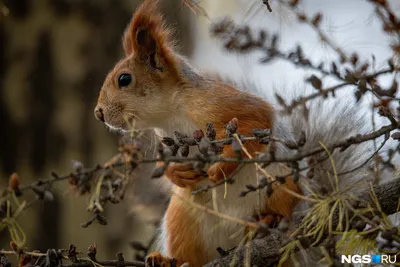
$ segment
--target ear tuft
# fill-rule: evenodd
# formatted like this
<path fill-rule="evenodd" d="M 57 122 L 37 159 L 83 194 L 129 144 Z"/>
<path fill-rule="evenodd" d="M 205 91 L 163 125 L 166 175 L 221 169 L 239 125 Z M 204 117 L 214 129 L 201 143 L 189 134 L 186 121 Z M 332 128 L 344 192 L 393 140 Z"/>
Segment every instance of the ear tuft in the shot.
<path fill-rule="evenodd" d="M 158 0 L 145 0 L 139 7 L 134 14 L 130 23 L 125 31 L 123 39 L 123 45 L 126 55 L 132 55 L 138 59 L 145 62 L 152 68 L 159 70 L 164 69 L 171 70 L 175 69 L 175 59 L 170 30 L 165 27 L 164 20 L 157 7 Z"/>
<path fill-rule="evenodd" d="M 133 53 L 133 42 L 131 37 L 132 37 L 130 33 L 129 32 L 129 24 L 128 26 L 125 30 L 122 39 L 122 43 L 125 53 L 127 56 Z"/>

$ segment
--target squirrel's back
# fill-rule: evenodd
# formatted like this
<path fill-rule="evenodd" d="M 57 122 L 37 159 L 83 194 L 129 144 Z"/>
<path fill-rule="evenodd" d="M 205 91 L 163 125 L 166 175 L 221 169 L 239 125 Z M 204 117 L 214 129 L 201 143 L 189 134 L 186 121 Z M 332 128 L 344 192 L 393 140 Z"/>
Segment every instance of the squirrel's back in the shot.
<path fill-rule="evenodd" d="M 208 74 L 214 78 L 232 84 L 244 91 L 249 91 L 261 97 L 271 104 L 277 112 L 273 125 L 273 136 L 285 140 L 291 140 L 295 142 L 301 139 L 301 134 L 305 134 L 305 142 L 300 149 L 290 149 L 281 143 L 277 142 L 276 156 L 283 158 L 293 157 L 299 152 L 305 152 L 323 148 L 322 145 L 330 149 L 333 145 L 344 141 L 348 138 L 369 132 L 374 130 L 371 121 L 370 112 L 362 105 L 356 102 L 355 96 L 345 91 L 341 96 L 326 98 L 321 97 L 306 102 L 307 112 L 302 105 L 298 105 L 289 112 L 277 102 L 276 94 L 282 97 L 287 103 L 311 93 L 306 87 L 270 89 L 245 79 L 239 81 L 216 74 Z M 339 188 L 356 183 L 358 189 L 368 185 L 374 178 L 374 174 L 371 169 L 374 162 L 373 156 L 375 152 L 373 140 L 350 146 L 343 151 L 339 148 L 334 150 L 330 159 L 325 156 L 327 158 L 316 165 L 316 161 L 321 158 L 321 153 L 312 158 L 314 162 L 311 174 L 308 169 L 302 173 L 305 177 L 309 177 L 312 182 L 307 184 L 316 190 L 323 187 L 324 192 L 334 190 L 331 180 L 334 179 L 334 169 L 338 176 Z M 308 163 L 302 159 L 299 168 L 304 169 Z M 382 142 L 382 138 L 376 140 L 378 145 Z M 386 179 L 387 175 L 382 174 L 381 180 Z"/>

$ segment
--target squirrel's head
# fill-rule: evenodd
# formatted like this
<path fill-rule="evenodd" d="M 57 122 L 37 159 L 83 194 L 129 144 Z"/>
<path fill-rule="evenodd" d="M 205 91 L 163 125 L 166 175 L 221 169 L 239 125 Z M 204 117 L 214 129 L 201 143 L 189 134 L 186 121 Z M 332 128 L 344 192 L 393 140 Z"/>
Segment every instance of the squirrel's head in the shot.
<path fill-rule="evenodd" d="M 112 129 L 125 131 L 131 129 L 132 126 L 138 128 L 158 127 L 159 121 L 166 117 L 171 110 L 171 106 L 179 84 L 183 85 L 179 67 L 181 59 L 174 54 L 170 31 L 164 25 L 163 19 L 157 8 L 157 0 L 146 0 L 135 12 L 123 35 L 122 42 L 126 57 L 119 61 L 107 76 L 102 87 L 94 113 L 96 118 Z"/>

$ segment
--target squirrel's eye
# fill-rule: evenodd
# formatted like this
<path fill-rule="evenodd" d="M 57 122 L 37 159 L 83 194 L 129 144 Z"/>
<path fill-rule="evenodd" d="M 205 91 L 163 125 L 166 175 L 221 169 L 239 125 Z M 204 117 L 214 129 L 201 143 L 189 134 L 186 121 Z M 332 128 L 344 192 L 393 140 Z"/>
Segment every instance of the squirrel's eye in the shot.
<path fill-rule="evenodd" d="M 118 79 L 118 84 L 119 88 L 128 86 L 131 83 L 132 79 L 131 75 L 124 73 L 126 74 L 121 74 Z"/>

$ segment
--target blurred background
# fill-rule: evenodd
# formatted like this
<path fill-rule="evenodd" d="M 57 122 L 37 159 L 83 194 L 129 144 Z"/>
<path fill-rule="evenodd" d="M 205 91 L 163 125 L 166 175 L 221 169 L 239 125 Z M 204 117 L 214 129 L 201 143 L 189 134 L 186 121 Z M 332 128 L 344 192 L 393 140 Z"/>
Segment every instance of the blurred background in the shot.
<path fill-rule="evenodd" d="M 71 160 L 78 160 L 88 167 L 106 161 L 118 152 L 118 135 L 111 133 L 98 121 L 94 118 L 93 112 L 102 83 L 107 73 L 122 55 L 121 36 L 131 17 L 132 13 L 141 1 L 89 0 L 12 0 L 1 2 L 2 10 L 0 33 L 0 109 L 1 139 L 0 159 L 1 187 L 5 187 L 11 173 L 18 172 L 24 185 L 37 179 L 49 177 L 50 171 L 54 170 L 61 174 L 69 173 L 72 169 Z M 27 236 L 29 249 L 65 248 L 72 242 L 83 252 L 91 243 L 97 243 L 99 250 L 105 256 L 113 258 L 118 251 L 129 252 L 129 240 L 150 238 L 154 228 L 151 224 L 148 233 L 144 231 L 131 211 L 132 206 L 128 199 L 120 205 L 113 206 L 108 215 L 109 226 L 94 225 L 86 229 L 79 227 L 81 223 L 91 218 L 91 214 L 86 211 L 87 196 L 76 197 L 68 192 L 68 185 L 64 183 L 56 185 L 58 193 L 53 202 L 38 202 L 20 217 L 21 225 Z M 190 10 L 182 6 L 180 0 L 162 2 L 162 10 L 170 24 L 177 29 L 177 37 L 181 42 L 181 52 L 186 55 L 190 55 L 192 50 L 190 26 L 187 22 L 191 14 Z M 1 234 L 2 248 L 8 248 L 9 235 L 5 229 Z M 152 197 L 157 198 L 157 192 Z M 157 212 L 161 216 L 162 210 Z"/>
<path fill-rule="evenodd" d="M 118 136 L 110 132 L 94 118 L 93 111 L 104 77 L 122 55 L 121 36 L 133 12 L 141 0 L 0 0 L 1 15 L 0 26 L 0 160 L 0 187 L 6 187 L 10 173 L 16 172 L 21 176 L 23 185 L 38 179 L 49 177 L 50 171 L 55 170 L 61 174 L 70 173 L 72 160 L 77 160 L 89 166 L 104 162 L 117 153 Z M 161 0 L 162 10 L 169 24 L 175 28 L 181 53 L 189 58 L 195 67 L 218 72 L 231 77 L 252 79 L 259 84 L 262 91 L 267 95 L 284 87 L 296 89 L 304 85 L 304 78 L 308 71 L 297 69 L 287 62 L 276 62 L 266 65 L 258 64 L 260 55 L 256 53 L 249 55 L 233 55 L 223 50 L 221 42 L 210 37 L 209 30 L 210 23 L 224 16 L 230 16 L 240 23 L 250 24 L 254 29 L 263 29 L 280 35 L 279 44 L 284 50 L 302 44 L 306 54 L 318 62 L 336 57 L 330 48 L 320 42 L 312 29 L 298 22 L 293 14 L 277 1 L 270 0 L 273 13 L 268 12 L 260 0 L 203 0 L 198 3 L 206 12 L 208 16 L 197 16 L 179 0 Z M 53 202 L 39 202 L 20 217 L 21 225 L 27 236 L 29 249 L 65 248 L 73 242 L 82 252 L 92 243 L 97 243 L 99 252 L 104 257 L 114 257 L 116 252 L 123 252 L 128 259 L 132 253 L 129 243 L 134 240 L 147 242 L 151 238 L 155 228 L 154 224 L 160 219 L 168 197 L 154 185 L 150 185 L 149 172 L 154 166 L 147 166 L 138 171 L 136 184 L 124 202 L 107 210 L 108 226 L 94 224 L 84 230 L 79 224 L 92 217 L 86 210 L 87 196 L 75 197 L 68 193 L 68 186 L 64 184 L 57 185 L 57 193 Z M 377 69 L 389 58 L 391 40 L 383 34 L 378 20 L 374 17 L 373 6 L 364 0 L 340 0 L 336 1 L 304 0 L 300 6 L 310 16 L 320 11 L 324 13 L 322 27 L 342 48 L 350 52 L 355 51 L 368 60 L 374 55 Z M 10 237 L 4 230 L 0 235 L 1 248 L 7 248 Z M 392 0 L 393 10 L 400 11 L 400 2 Z M 389 85 L 394 77 L 388 77 Z"/>

